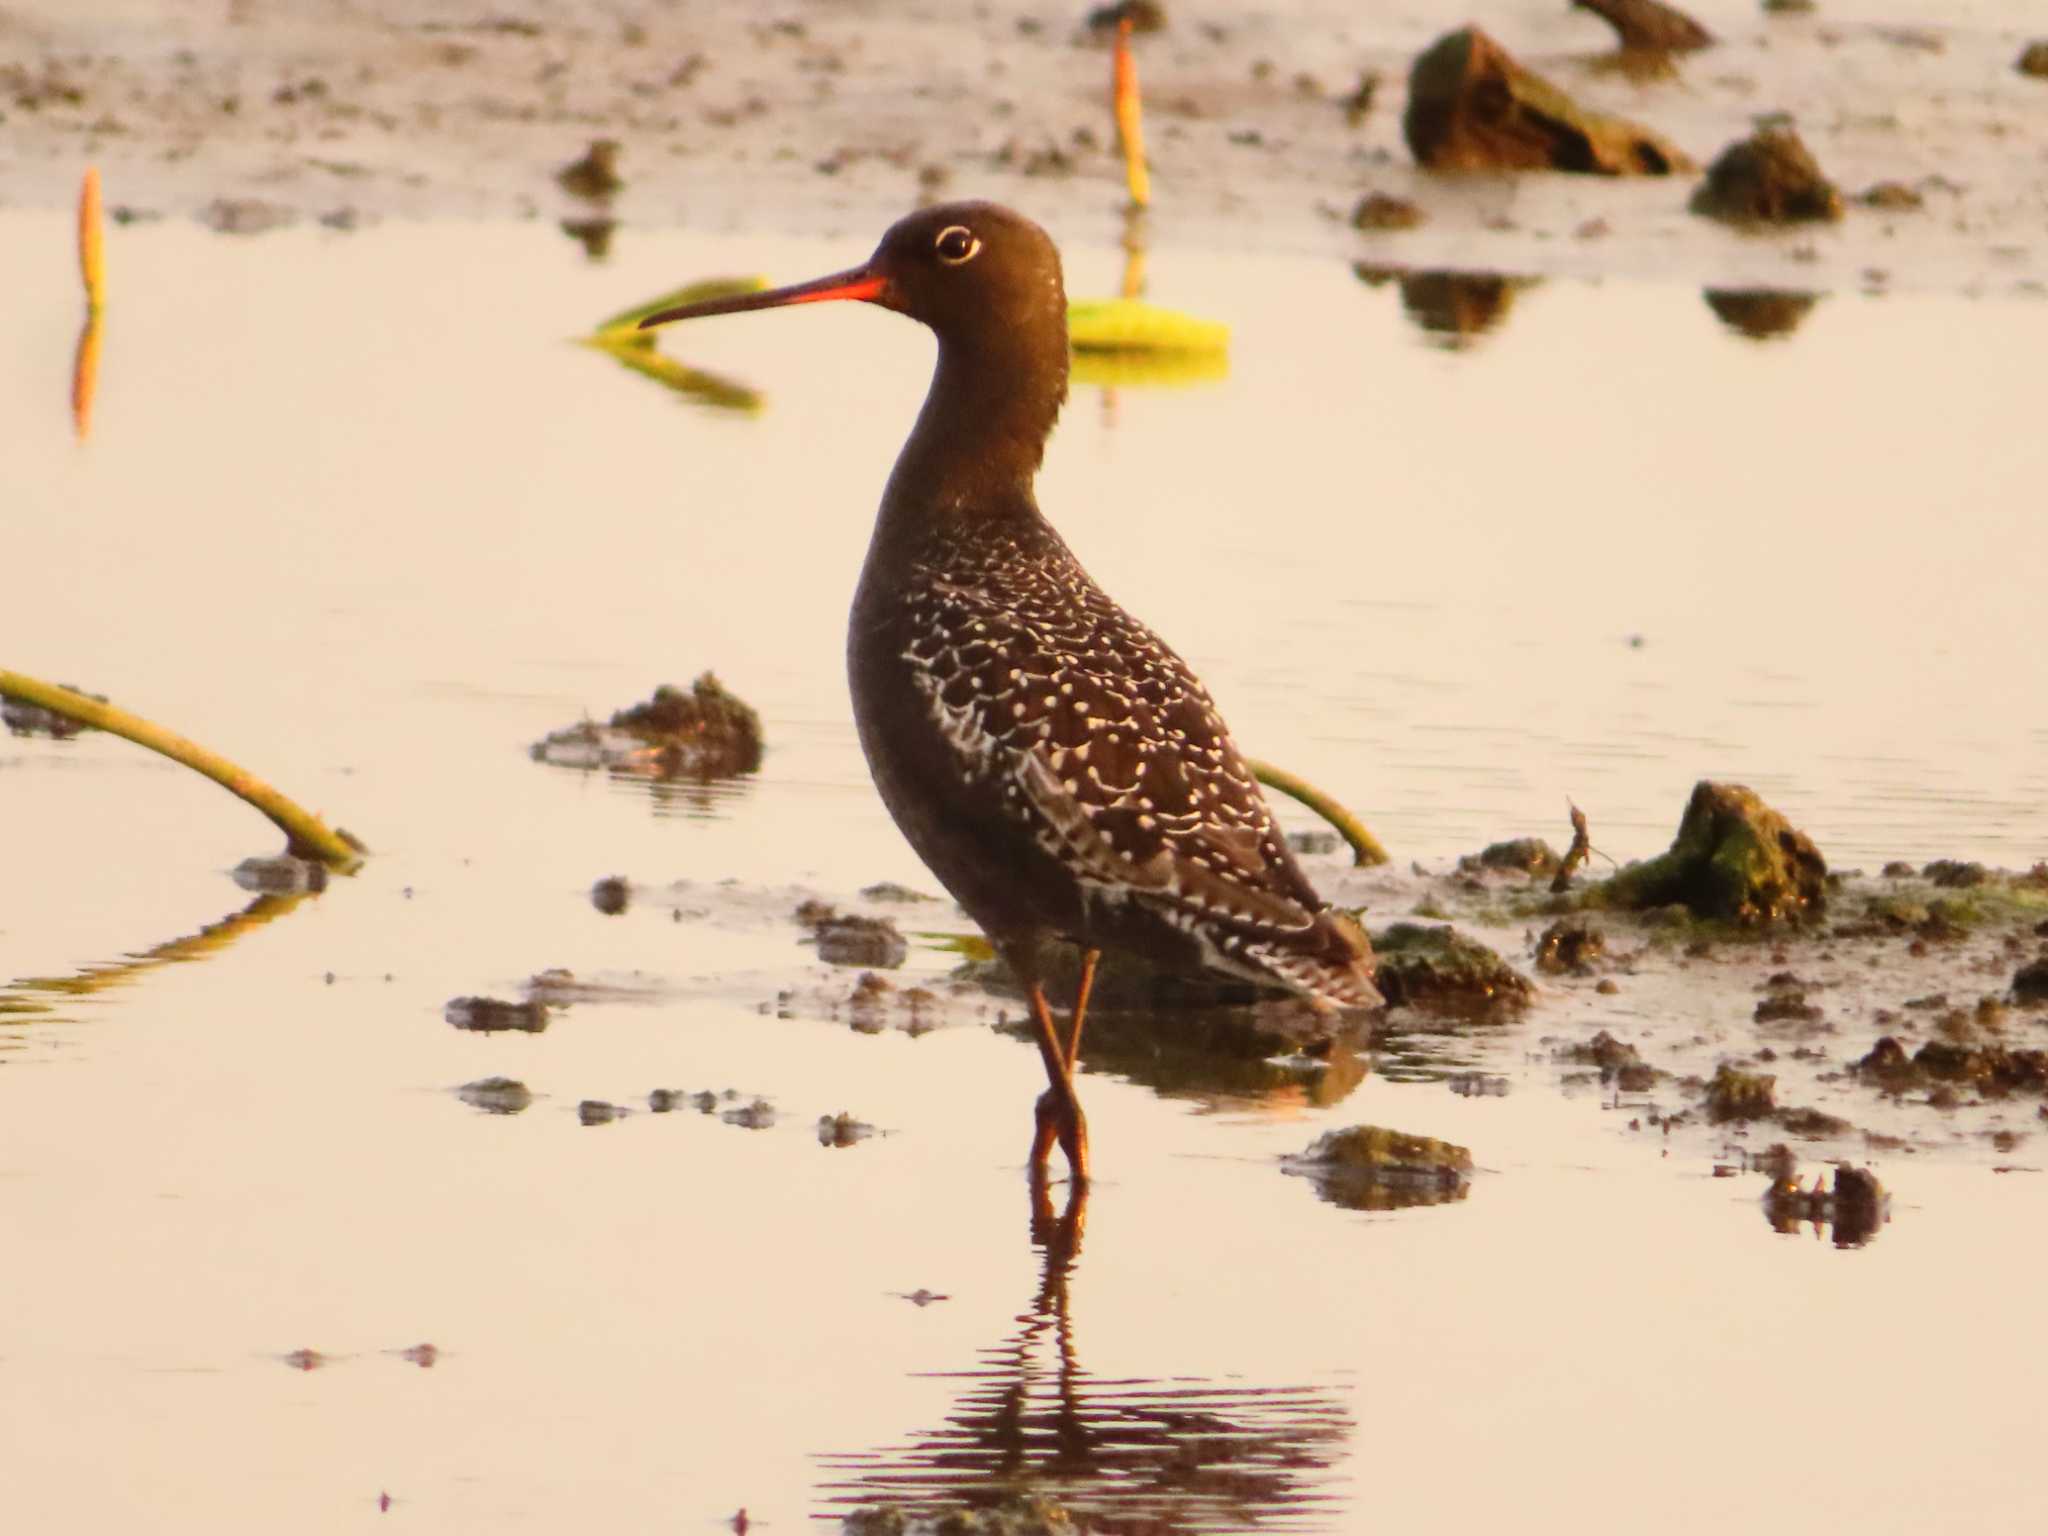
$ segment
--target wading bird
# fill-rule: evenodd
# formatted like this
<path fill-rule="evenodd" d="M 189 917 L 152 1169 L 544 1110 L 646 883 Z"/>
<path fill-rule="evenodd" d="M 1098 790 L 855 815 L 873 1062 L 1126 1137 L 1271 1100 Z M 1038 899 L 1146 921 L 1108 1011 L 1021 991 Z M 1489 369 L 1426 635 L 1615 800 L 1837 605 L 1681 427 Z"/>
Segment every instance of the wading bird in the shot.
<path fill-rule="evenodd" d="M 897 222 L 862 266 L 794 286 L 684 306 L 649 316 L 642 325 L 835 299 L 870 302 L 922 322 L 938 337 L 938 364 L 927 398 L 886 486 L 851 613 L 847 656 L 858 735 L 882 799 L 914 850 L 1015 968 L 1027 990 L 1049 1088 L 1039 1100 L 1029 1168 L 1041 1179 L 1056 1140 L 1078 1187 L 1089 1177 L 1088 1136 L 1073 1082 L 1091 983 L 1104 949 L 1130 951 L 1169 969 L 1206 969 L 1285 989 L 1323 1008 L 1379 1007 L 1371 948 L 1359 925 L 1321 901 L 1286 846 L 1265 799 L 1203 686 L 1179 657 L 1092 581 L 1035 504 L 1033 483 L 1067 390 L 1069 346 L 1061 265 L 1053 241 L 1032 221 L 990 202 L 958 202 L 924 209 Z M 1048 1008 L 1040 957 L 1048 940 L 1081 948 L 1080 983 L 1064 1036 Z"/>

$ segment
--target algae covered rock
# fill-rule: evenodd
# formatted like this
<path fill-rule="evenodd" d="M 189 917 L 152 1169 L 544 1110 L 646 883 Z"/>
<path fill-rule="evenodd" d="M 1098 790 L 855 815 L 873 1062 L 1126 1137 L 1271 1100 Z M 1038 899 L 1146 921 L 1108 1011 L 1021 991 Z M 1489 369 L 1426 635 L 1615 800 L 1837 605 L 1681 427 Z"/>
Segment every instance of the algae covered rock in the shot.
<path fill-rule="evenodd" d="M 1411 70 L 1404 134 L 1417 163 L 1431 170 L 1547 170 L 1610 175 L 1661 175 L 1693 169 L 1691 161 L 1670 143 L 1643 126 L 1582 108 L 1560 89 L 1521 66 L 1497 41 L 1475 26 L 1448 33 L 1418 57 Z"/>
<path fill-rule="evenodd" d="M 1488 871 L 1510 871 L 1546 879 L 1555 874 L 1560 864 L 1559 855 L 1546 840 L 1534 836 L 1491 843 L 1477 853 L 1461 856 L 1457 867 L 1461 873 L 1476 873 Z"/>
<path fill-rule="evenodd" d="M 1778 224 L 1808 221 L 1836 221 L 1843 217 L 1843 201 L 1837 188 L 1826 179 L 1808 148 L 1788 125 L 1765 124 L 1746 139 L 1730 145 L 1715 160 L 1689 203 L 1694 213 L 1738 224 Z"/>
<path fill-rule="evenodd" d="M 1680 904 L 1698 917 L 1754 925 L 1818 916 L 1825 908 L 1826 863 L 1812 842 L 1745 786 L 1701 781 L 1694 790 L 1671 848 L 1661 856 L 1631 864 L 1588 893 L 1593 904 L 1640 911 Z"/>
<path fill-rule="evenodd" d="M 724 688 L 713 673 L 705 672 L 686 690 L 663 684 L 648 701 L 614 713 L 605 727 L 588 720 L 553 732 L 530 749 L 533 758 L 561 766 L 605 769 L 655 778 L 726 778 L 758 771 L 763 754 L 763 733 L 758 712 Z"/>
<path fill-rule="evenodd" d="M 1464 1198 L 1474 1167 L 1469 1149 L 1434 1138 L 1368 1125 L 1327 1132 L 1303 1153 L 1285 1162 L 1286 1171 L 1313 1178 L 1325 1200 L 1354 1209 L 1385 1210 Z"/>
<path fill-rule="evenodd" d="M 1533 993 L 1529 981 L 1487 946 L 1456 932 L 1452 926 L 1399 922 L 1373 936 L 1377 984 L 1389 1005 L 1408 1005 L 1441 1012 L 1472 1014 L 1522 1007 Z"/>
<path fill-rule="evenodd" d="M 1744 1071 L 1724 1062 L 1718 1068 L 1706 1091 L 1705 1106 L 1711 1119 L 1715 1121 L 1764 1119 L 1773 1116 L 1775 1109 L 1775 1076 Z"/>

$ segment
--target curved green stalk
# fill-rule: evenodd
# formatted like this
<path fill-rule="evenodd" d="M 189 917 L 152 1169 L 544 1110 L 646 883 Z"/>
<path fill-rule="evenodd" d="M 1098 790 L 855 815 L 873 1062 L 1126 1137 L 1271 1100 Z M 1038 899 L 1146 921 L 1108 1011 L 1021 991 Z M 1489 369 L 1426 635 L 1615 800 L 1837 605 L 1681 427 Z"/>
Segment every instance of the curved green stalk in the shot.
<path fill-rule="evenodd" d="M 261 812 L 287 835 L 289 852 L 345 873 L 353 871 L 363 863 L 364 845 L 344 830 L 330 829 L 324 822 L 237 765 L 175 733 L 111 705 L 13 671 L 0 668 L 0 693 L 135 742 L 205 775 Z"/>
<path fill-rule="evenodd" d="M 1388 852 L 1355 815 L 1324 792 L 1300 778 L 1261 760 L 1247 758 L 1247 765 L 1260 782 L 1298 801 L 1326 820 L 1353 849 L 1355 865 L 1361 867 L 1390 863 Z"/>

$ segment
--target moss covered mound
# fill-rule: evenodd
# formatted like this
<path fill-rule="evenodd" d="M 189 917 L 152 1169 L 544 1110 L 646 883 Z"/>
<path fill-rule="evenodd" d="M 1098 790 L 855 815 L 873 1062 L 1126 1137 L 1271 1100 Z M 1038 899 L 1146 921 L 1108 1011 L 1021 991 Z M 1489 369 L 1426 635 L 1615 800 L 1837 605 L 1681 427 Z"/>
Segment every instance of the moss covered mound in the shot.
<path fill-rule="evenodd" d="M 1843 217 L 1843 201 L 1837 188 L 1824 176 L 1809 149 L 1789 126 L 1761 126 L 1754 134 L 1727 147 L 1711 166 L 1689 204 L 1694 213 L 1738 224 L 1778 224 L 1811 221 L 1837 221 Z"/>
<path fill-rule="evenodd" d="M 1664 854 L 1629 866 L 1587 893 L 1589 904 L 1645 911 L 1677 904 L 1701 917 L 1752 926 L 1819 915 L 1825 909 L 1826 863 L 1812 841 L 1746 787 L 1702 781 L 1695 787 L 1671 848 Z"/>
<path fill-rule="evenodd" d="M 1522 1007 L 1532 997 L 1532 984 L 1494 951 L 1448 926 L 1401 922 L 1373 935 L 1379 989 L 1390 1005 L 1409 1005 L 1440 1012 L 1475 1014 Z"/>

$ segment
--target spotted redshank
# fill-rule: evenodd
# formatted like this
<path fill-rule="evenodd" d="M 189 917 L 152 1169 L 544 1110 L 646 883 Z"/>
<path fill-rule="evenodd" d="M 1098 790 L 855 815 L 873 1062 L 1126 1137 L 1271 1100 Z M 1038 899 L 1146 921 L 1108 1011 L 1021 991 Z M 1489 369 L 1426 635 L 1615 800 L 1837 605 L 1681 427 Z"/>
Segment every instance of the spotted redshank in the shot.
<path fill-rule="evenodd" d="M 1279 987 L 1328 1010 L 1379 1007 L 1371 948 L 1360 926 L 1319 898 L 1284 842 L 1264 797 L 1205 689 L 1181 658 L 1092 581 L 1035 504 L 1034 480 L 1067 391 L 1069 347 L 1060 258 L 1049 236 L 1024 216 L 985 201 L 930 206 L 896 223 L 864 264 L 808 283 L 665 310 L 642 325 L 827 300 L 863 300 L 921 321 L 938 336 L 938 365 L 923 408 L 885 488 L 850 619 L 848 662 L 857 731 L 880 795 L 908 842 L 1016 970 L 1026 988 L 1049 1088 L 1038 1102 L 1029 1169 L 1041 1180 L 1057 1142 L 1077 1188 L 1088 1180 L 1090 1144 L 1074 1081 L 1090 988 L 1103 950 L 1129 951 L 1167 969 L 1204 969 Z M 1064 1032 L 1049 1009 L 1040 958 L 1050 940 L 1079 946 L 1080 982 Z"/>

